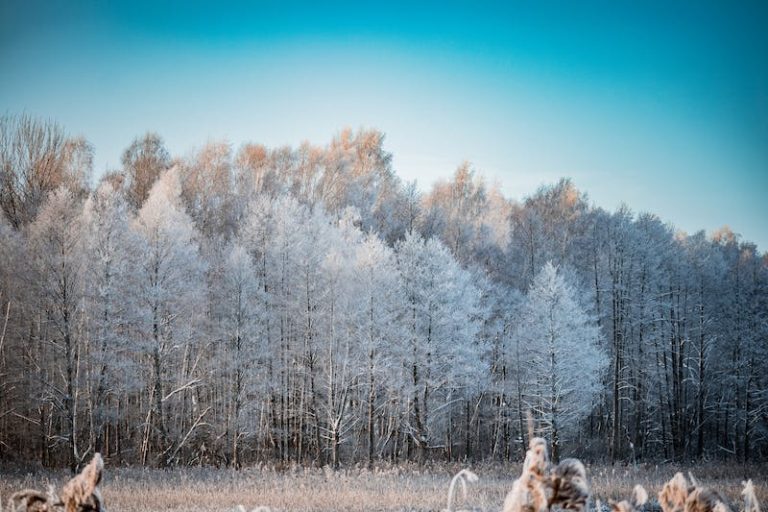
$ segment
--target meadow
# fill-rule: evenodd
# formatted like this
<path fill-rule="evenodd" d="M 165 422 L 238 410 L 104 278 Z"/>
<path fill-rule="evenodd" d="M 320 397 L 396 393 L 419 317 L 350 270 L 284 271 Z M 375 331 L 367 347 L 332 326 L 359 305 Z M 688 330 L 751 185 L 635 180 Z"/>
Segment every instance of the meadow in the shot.
<path fill-rule="evenodd" d="M 454 464 L 379 466 L 374 468 L 354 467 L 337 470 L 296 466 L 285 468 L 266 466 L 246 468 L 238 471 L 212 468 L 143 469 L 129 467 L 111 468 L 107 460 L 101 490 L 107 510 L 114 512 L 172 511 L 177 512 L 225 512 L 269 507 L 270 511 L 437 511 L 446 509 L 446 494 L 452 476 L 465 466 Z M 701 484 L 713 487 L 732 501 L 734 512 L 742 507 L 741 482 L 748 476 L 755 484 L 758 498 L 763 505 L 768 503 L 768 464 L 738 465 L 715 462 L 704 465 L 682 466 L 669 464 L 625 466 L 589 465 L 587 469 L 593 496 L 603 501 L 628 498 L 635 483 L 645 486 L 653 500 L 663 484 L 678 471 L 691 472 Z M 481 479 L 469 486 L 466 501 L 458 494 L 457 508 L 487 511 L 500 511 L 503 501 L 520 469 L 520 465 L 480 464 L 469 466 Z M 23 488 L 46 489 L 49 484 L 58 488 L 70 477 L 66 470 L 54 471 L 26 468 L 4 468 L 0 465 L 0 496 L 5 504 L 12 493 Z"/>

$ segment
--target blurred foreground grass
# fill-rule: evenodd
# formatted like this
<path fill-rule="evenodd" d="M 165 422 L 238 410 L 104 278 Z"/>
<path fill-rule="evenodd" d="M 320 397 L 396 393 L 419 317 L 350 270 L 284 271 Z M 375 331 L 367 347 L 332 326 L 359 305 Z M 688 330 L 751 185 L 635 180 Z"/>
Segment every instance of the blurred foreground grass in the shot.
<path fill-rule="evenodd" d="M 452 476 L 464 466 L 456 464 L 381 466 L 371 469 L 360 467 L 340 469 L 294 467 L 279 469 L 269 466 L 247 468 L 239 471 L 210 468 L 176 468 L 167 470 L 110 467 L 108 460 L 101 490 L 109 512 L 170 511 L 231 512 L 241 506 L 248 511 L 262 505 L 276 511 L 397 511 L 404 510 L 437 511 L 445 508 L 447 490 Z M 587 468 L 593 495 L 603 501 L 628 498 L 635 483 L 643 484 L 653 498 L 664 483 L 678 471 L 691 472 L 701 484 L 713 487 L 732 500 L 735 511 L 742 507 L 741 482 L 747 477 L 753 479 L 761 505 L 768 506 L 768 464 L 745 466 L 719 463 L 693 466 L 665 465 L 612 466 L 594 465 Z M 480 482 L 470 486 L 466 503 L 459 500 L 458 506 L 485 511 L 500 511 L 505 496 L 520 469 L 519 465 L 477 464 L 468 466 L 480 476 Z M 4 506 L 12 492 L 28 487 L 44 490 L 52 483 L 58 490 L 69 477 L 65 470 L 57 471 L 4 468 L 0 462 L 0 493 Z"/>

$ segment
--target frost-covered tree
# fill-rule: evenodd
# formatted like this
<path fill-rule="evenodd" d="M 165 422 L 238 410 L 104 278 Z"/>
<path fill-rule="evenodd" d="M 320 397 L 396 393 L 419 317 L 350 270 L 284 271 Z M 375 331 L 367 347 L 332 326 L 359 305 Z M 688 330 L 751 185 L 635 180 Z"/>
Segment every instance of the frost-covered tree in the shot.
<path fill-rule="evenodd" d="M 134 358 L 130 357 L 135 348 L 131 344 L 137 321 L 137 300 L 138 238 L 130 228 L 130 220 L 126 198 L 109 183 L 105 182 L 94 191 L 85 203 L 82 216 L 85 268 L 84 277 L 85 287 L 84 296 L 90 341 L 88 366 L 90 394 L 89 399 L 91 444 L 96 451 L 109 453 L 109 448 L 103 445 L 108 422 L 112 422 L 113 437 L 119 436 L 120 428 L 116 423 L 120 402 L 129 391 L 135 391 L 138 385 Z"/>
<path fill-rule="evenodd" d="M 408 442 L 414 444 L 423 456 L 432 444 L 450 433 L 451 407 L 457 405 L 471 381 L 486 372 L 473 341 L 478 328 L 478 310 L 479 292 L 472 281 L 471 275 L 461 268 L 445 246 L 436 239 L 424 240 L 418 234 L 410 233 L 397 247 L 397 265 L 403 284 L 406 309 L 404 319 L 407 338 L 400 351 L 401 382 L 406 383 L 405 392 L 407 411 L 404 421 Z"/>
<path fill-rule="evenodd" d="M 263 326 L 265 314 L 263 310 L 263 285 L 258 278 L 258 273 L 251 256 L 243 246 L 235 244 L 229 249 L 224 269 L 221 295 L 223 302 L 222 320 L 221 327 L 223 340 L 226 345 L 222 371 L 227 381 L 227 434 L 230 450 L 229 454 L 232 465 L 236 467 L 240 465 L 241 446 L 243 439 L 253 434 L 256 427 L 249 419 L 257 410 L 255 406 L 263 397 L 262 388 L 259 384 L 265 377 L 263 366 L 259 364 L 264 357 L 264 347 Z"/>
<path fill-rule="evenodd" d="M 272 164 L 271 151 L 261 144 L 253 144 L 249 143 L 243 145 L 237 152 L 234 163 L 236 190 L 241 196 L 242 203 L 247 204 L 254 194 L 263 194 L 274 197 L 282 191 L 280 180 Z"/>
<path fill-rule="evenodd" d="M 480 336 L 487 343 L 489 372 L 487 381 L 481 380 L 477 381 L 490 398 L 486 403 L 487 408 L 478 412 L 478 420 L 487 430 L 489 438 L 494 441 L 488 448 L 491 456 L 504 460 L 510 460 L 521 455 L 515 447 L 515 439 L 523 439 L 526 431 L 525 417 L 527 408 L 522 397 L 525 376 L 522 370 L 524 362 L 522 357 L 520 340 L 513 335 L 522 302 L 524 298 L 522 293 L 515 289 L 487 278 L 478 280 L 483 284 L 482 302 L 483 306 L 482 325 Z M 521 442 L 522 454 L 526 450 Z"/>
<path fill-rule="evenodd" d="M 181 187 L 177 170 L 171 168 L 158 179 L 132 225 L 140 238 L 138 276 L 139 310 L 142 315 L 140 329 L 147 362 L 150 369 L 147 402 L 150 406 L 145 424 L 141 450 L 144 463 L 150 452 L 160 451 L 161 464 L 169 462 L 174 455 L 172 447 L 183 440 L 170 434 L 168 407 L 171 399 L 183 400 L 184 395 L 194 390 L 198 380 L 194 377 L 200 360 L 195 342 L 199 340 L 195 327 L 202 309 L 201 305 L 204 264 L 200 257 L 197 232 L 181 201 Z M 174 424 L 184 418 L 174 417 Z"/>
<path fill-rule="evenodd" d="M 311 446 L 317 459 L 322 456 L 320 436 L 320 406 L 318 366 L 319 336 L 322 302 L 321 266 L 325 241 L 318 231 L 321 225 L 313 222 L 309 209 L 292 198 L 284 196 L 274 197 L 258 196 L 249 206 L 242 234 L 243 244 L 252 255 L 263 287 L 262 306 L 265 316 L 263 331 L 265 342 L 267 391 L 269 398 L 266 406 L 269 423 L 264 435 L 274 450 L 273 455 L 287 460 L 292 450 L 291 438 L 299 438 L 298 453 Z M 292 419 L 297 408 L 302 419 L 301 434 L 293 431 L 298 425 Z M 307 397 L 301 401 L 295 400 L 299 396 Z"/>
<path fill-rule="evenodd" d="M 30 228 L 28 241 L 33 274 L 31 283 L 34 287 L 36 304 L 42 324 L 38 333 L 40 358 L 51 365 L 44 365 L 42 395 L 37 398 L 52 407 L 50 413 L 60 417 L 61 427 L 46 434 L 54 445 L 62 444 L 66 447 L 67 461 L 71 468 L 75 469 L 84 455 L 79 444 L 81 394 L 83 381 L 80 371 L 80 361 L 84 339 L 83 326 L 84 262 L 82 222 L 80 218 L 81 205 L 67 188 L 61 187 L 51 194 Z"/>
<path fill-rule="evenodd" d="M 320 407 L 325 416 L 324 437 L 328 442 L 330 461 L 333 467 L 339 467 L 341 445 L 352 432 L 357 410 L 350 407 L 353 389 L 358 378 L 360 352 L 356 349 L 357 341 L 354 337 L 355 307 L 356 298 L 351 290 L 354 248 L 361 235 L 353 223 L 358 219 L 356 210 L 347 208 L 342 214 L 338 226 L 329 226 L 324 216 L 313 215 L 305 225 L 313 247 L 320 249 L 319 253 L 307 251 L 309 258 L 302 261 L 305 275 L 311 275 L 308 265 L 312 265 L 312 254 L 321 257 L 320 274 L 315 282 L 319 285 L 316 292 L 321 301 L 318 305 L 317 353 L 321 377 L 321 388 L 325 398 Z"/>
<path fill-rule="evenodd" d="M 227 241 L 235 231 L 235 205 L 232 189 L 233 178 L 231 150 L 229 144 L 222 142 L 210 142 L 179 166 L 180 179 L 182 184 L 182 195 L 187 211 L 195 222 L 197 228 L 204 236 L 206 240 L 214 240 L 220 237 Z"/>
<path fill-rule="evenodd" d="M 438 236 L 461 262 L 470 261 L 476 245 L 481 237 L 483 219 L 487 206 L 487 194 L 485 185 L 482 179 L 478 177 L 468 162 L 464 162 L 456 170 L 451 181 L 437 183 L 425 200 L 427 210 L 424 217 L 423 231 L 427 237 Z"/>
<path fill-rule="evenodd" d="M 544 431 L 549 435 L 553 460 L 558 461 L 561 438 L 573 433 L 581 420 L 589 414 L 600 388 L 601 374 L 605 366 L 605 358 L 597 346 L 600 335 L 594 319 L 578 301 L 578 292 L 568 284 L 560 271 L 552 263 L 547 263 L 536 276 L 528 292 L 527 299 L 522 309 L 517 336 L 524 345 L 526 370 L 529 383 L 526 393 L 531 408 L 540 420 Z"/>
<path fill-rule="evenodd" d="M 22 259 L 26 254 L 23 238 L 20 233 L 16 232 L 0 209 L 0 422 L 0 458 L 14 444 L 10 436 L 17 435 L 27 426 L 20 426 L 11 421 L 13 411 L 24 405 L 26 385 L 19 369 L 27 367 L 18 331 L 25 324 L 22 306 L 28 300 L 24 278 Z"/>
<path fill-rule="evenodd" d="M 359 344 L 361 370 L 367 389 L 361 404 L 366 409 L 360 416 L 365 420 L 360 422 L 361 428 L 367 435 L 367 458 L 369 463 L 373 463 L 378 439 L 390 438 L 393 432 L 382 432 L 383 428 L 377 424 L 378 413 L 389 398 L 396 397 L 402 388 L 398 382 L 401 377 L 396 366 L 397 347 L 403 344 L 406 334 L 403 328 L 404 297 L 397 269 L 394 251 L 374 235 L 368 234 L 355 248 L 353 271 L 354 322 L 353 335 Z M 377 439 L 377 425 L 380 433 Z"/>

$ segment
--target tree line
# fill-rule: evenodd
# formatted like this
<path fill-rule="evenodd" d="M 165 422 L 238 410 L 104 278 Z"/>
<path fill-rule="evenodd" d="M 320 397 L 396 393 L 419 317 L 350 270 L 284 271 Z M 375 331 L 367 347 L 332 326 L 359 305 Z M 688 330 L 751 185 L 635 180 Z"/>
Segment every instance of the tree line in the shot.
<path fill-rule="evenodd" d="M 521 202 L 509 200 L 467 163 L 426 192 L 397 178 L 379 130 L 340 131 L 326 146 L 270 147 L 212 142 L 184 156 L 172 157 L 157 134 L 138 136 L 123 153 L 121 168 L 92 180 L 92 147 L 52 121 L 6 114 L 0 122 L 0 458 L 78 467 L 97 450 L 112 460 L 145 465 L 212 464 L 238 467 L 263 461 L 337 466 L 358 461 L 518 459 L 526 447 L 525 413 L 530 410 L 556 461 L 561 453 L 614 461 L 706 459 L 765 460 L 768 448 L 768 256 L 727 228 L 711 233 L 684 234 L 652 214 L 597 208 L 568 179 L 544 186 Z"/>

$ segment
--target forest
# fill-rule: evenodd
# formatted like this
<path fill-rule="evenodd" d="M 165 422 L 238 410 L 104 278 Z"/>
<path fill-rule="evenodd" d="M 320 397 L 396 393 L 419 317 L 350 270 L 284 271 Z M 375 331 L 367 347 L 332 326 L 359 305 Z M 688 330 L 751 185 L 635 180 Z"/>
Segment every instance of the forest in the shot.
<path fill-rule="evenodd" d="M 159 134 L 148 132 L 127 143 L 119 168 L 94 177 L 92 145 L 53 121 L 9 113 L 0 118 L 0 459 L 78 468 L 98 452 L 113 463 L 150 466 L 210 465 L 240 468 L 266 461 L 331 467 L 379 461 L 519 460 L 526 449 L 526 412 L 531 411 L 538 431 L 548 440 L 553 460 L 569 455 L 610 462 L 718 460 L 762 461 L 768 458 L 768 255 L 726 226 L 713 233 L 684 233 L 651 213 L 636 213 L 625 205 L 612 212 L 596 206 L 568 178 L 543 186 L 520 202 L 508 198 L 469 163 L 461 163 L 450 177 L 425 189 L 397 177 L 381 131 L 343 129 L 325 145 L 269 148 L 256 143 L 209 142 L 185 155 L 170 155 Z"/>

